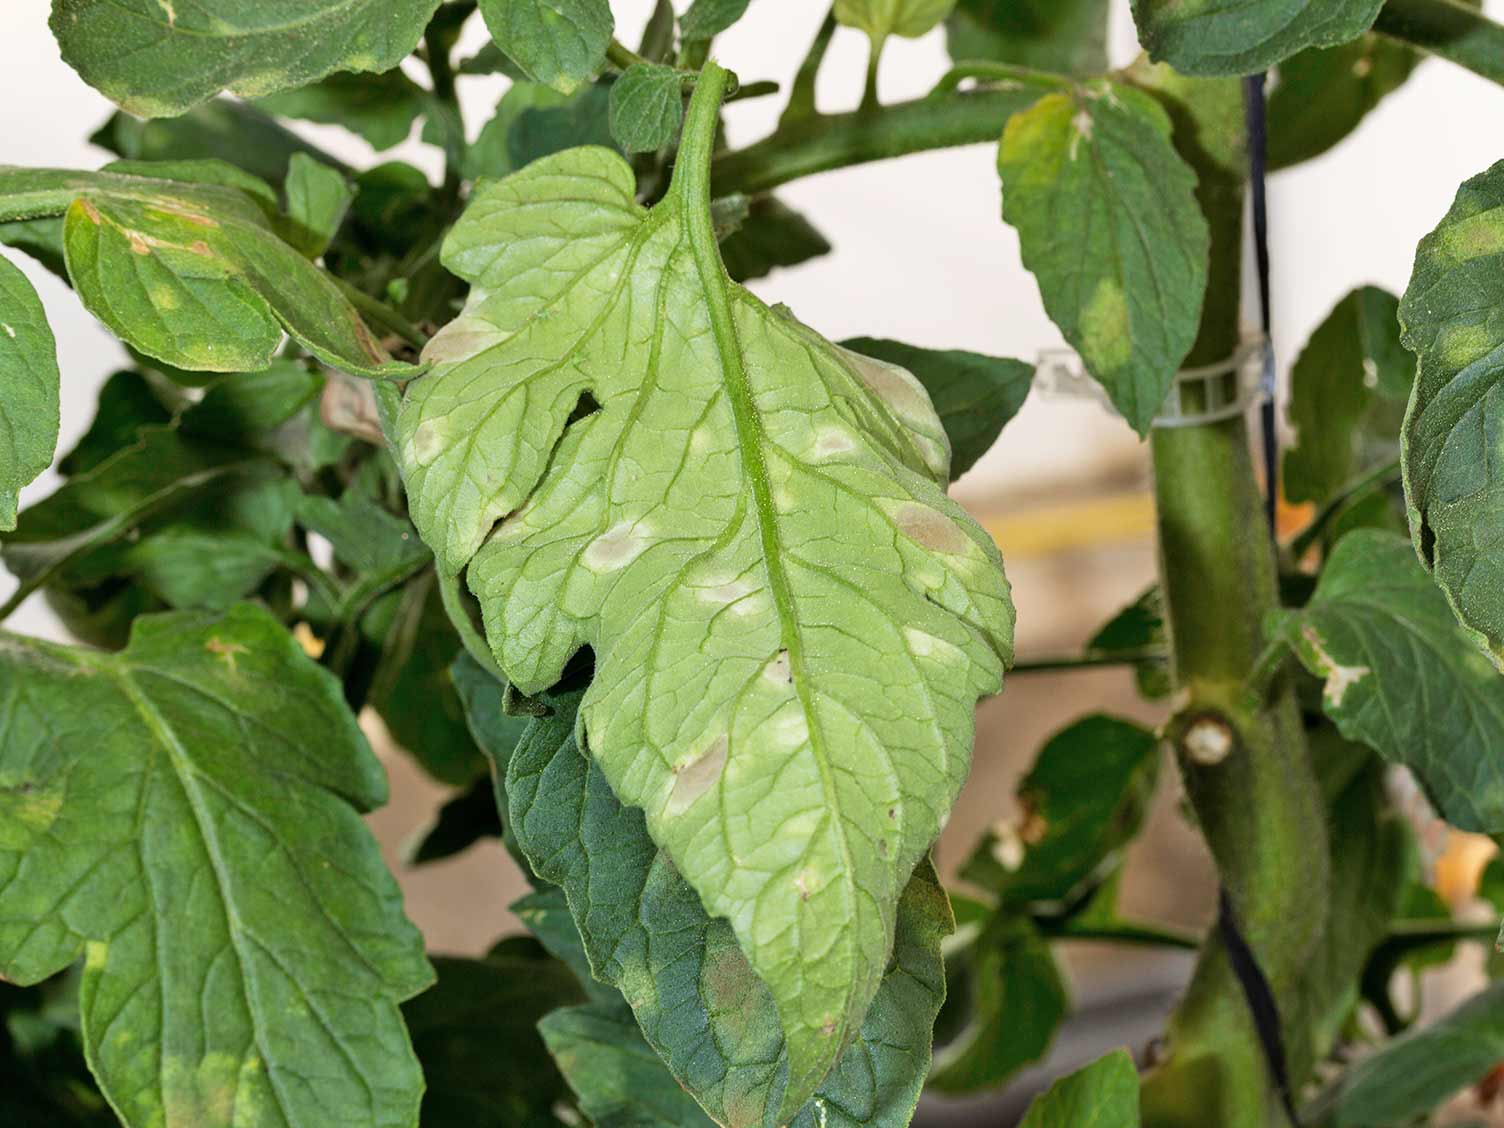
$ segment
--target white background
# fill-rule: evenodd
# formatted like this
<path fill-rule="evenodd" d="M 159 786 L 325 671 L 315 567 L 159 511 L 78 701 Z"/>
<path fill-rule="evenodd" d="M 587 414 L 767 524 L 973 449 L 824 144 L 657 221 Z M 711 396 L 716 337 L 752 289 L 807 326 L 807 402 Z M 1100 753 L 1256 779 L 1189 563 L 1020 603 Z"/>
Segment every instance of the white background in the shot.
<path fill-rule="evenodd" d="M 1034 283 L 1021 267 L 1014 233 L 1001 222 L 994 145 L 979 145 L 826 174 L 784 188 L 780 195 L 809 215 L 837 248 L 834 254 L 755 285 L 767 299 L 789 303 L 802 319 L 836 339 L 861 333 L 1032 359 L 1060 339 L 1043 314 Z M 1402 290 L 1418 239 L 1443 215 L 1459 183 L 1504 156 L 1504 91 L 1449 64 L 1432 61 L 1332 154 L 1275 178 L 1271 190 L 1276 340 L 1284 367 L 1330 307 L 1349 289 L 1367 281 Z M 109 159 L 85 140 L 108 113 L 107 104 L 62 63 L 47 27 L 43 0 L 11 0 L 0 14 L 0 67 L 7 95 L 0 102 L 0 160 L 21 165 L 94 167 Z M 1090 405 L 1035 400 L 957 491 L 971 506 L 996 512 L 1013 499 L 1086 481 L 1107 462 L 1141 458 L 1127 427 Z M 40 290 L 57 336 L 64 380 L 61 450 L 67 450 L 91 418 L 96 387 L 123 358 L 118 347 L 61 283 L 20 254 L 14 256 Z M 787 83 L 826 7 L 813 0 L 754 0 L 748 16 L 719 42 L 717 55 L 746 80 L 772 77 Z M 924 94 L 946 68 L 943 38 L 937 32 L 919 41 L 891 41 L 884 63 L 882 93 L 888 101 Z M 820 87 L 822 109 L 848 109 L 860 94 L 866 47 L 864 36 L 838 32 Z M 733 145 L 753 141 L 772 128 L 781 99 L 769 98 L 731 106 L 729 129 Z M 490 115 L 505 79 L 466 79 L 462 90 L 472 136 Z M 335 127 L 298 127 L 353 163 L 373 159 L 366 145 Z M 651 0 L 614 0 L 621 39 L 635 43 Z M 1137 48 L 1125 0 L 1114 14 L 1113 61 L 1128 62 Z M 17 629 L 50 634 L 55 627 L 38 599 L 13 621 Z M 438 152 L 411 141 L 395 153 L 438 174 Z M 34 501 L 57 485 L 50 473 L 22 495 Z M 469 27 L 472 48 L 485 34 L 478 18 Z M 1491 0 L 1487 9 L 1500 16 L 1504 0 Z"/>

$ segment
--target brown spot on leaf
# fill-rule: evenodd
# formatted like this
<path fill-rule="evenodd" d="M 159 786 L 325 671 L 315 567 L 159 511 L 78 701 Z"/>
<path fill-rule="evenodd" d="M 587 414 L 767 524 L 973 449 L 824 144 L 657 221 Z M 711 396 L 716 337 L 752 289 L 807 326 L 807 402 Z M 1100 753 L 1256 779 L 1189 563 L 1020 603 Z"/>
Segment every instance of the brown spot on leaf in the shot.
<path fill-rule="evenodd" d="M 905 536 L 924 547 L 940 553 L 955 554 L 963 552 L 969 543 L 966 534 L 947 516 L 927 507 L 916 504 L 906 504 L 899 511 L 896 518 L 898 527 Z"/>

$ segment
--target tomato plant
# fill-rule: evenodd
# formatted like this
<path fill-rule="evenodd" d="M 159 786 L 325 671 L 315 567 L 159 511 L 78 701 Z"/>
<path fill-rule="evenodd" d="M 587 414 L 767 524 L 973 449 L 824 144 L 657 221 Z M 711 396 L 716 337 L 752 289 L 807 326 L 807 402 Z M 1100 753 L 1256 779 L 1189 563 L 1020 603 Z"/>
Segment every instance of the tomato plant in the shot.
<path fill-rule="evenodd" d="M 1250 434 L 1271 354 L 1241 332 L 1240 283 L 1249 185 L 1336 145 L 1430 53 L 1504 82 L 1504 29 L 1461 0 L 1133 0 L 1143 56 L 1109 70 L 1106 0 L 836 0 L 805 57 L 766 60 L 790 85 L 719 65 L 715 38 L 772 0 L 659 0 L 645 28 L 621 29 L 604 0 L 56 0 L 50 22 L 65 62 L 118 108 L 94 139 L 120 158 L 95 171 L 0 166 L 0 240 L 57 273 L 128 354 L 50 497 L 22 507 L 19 491 L 55 462 L 61 381 L 48 317 L 22 270 L 0 256 L 0 547 L 17 584 L 0 617 L 41 594 L 78 641 L 65 645 L 0 631 L 0 1106 L 5 1124 L 169 1128 L 909 1124 L 921 1094 L 994 1090 L 1044 1054 L 1069 1005 L 1052 944 L 1072 938 L 1196 950 L 1196 970 L 1154 1051 L 1104 1056 L 1039 1096 L 1025 1125 L 1408 1125 L 1497 1065 L 1504 1003 L 1496 989 L 1415 1030 L 1390 992 L 1396 970 L 1494 932 L 1417 908 L 1418 845 L 1385 780 L 1407 770 L 1441 819 L 1467 832 L 1504 833 L 1504 484 L 1494 391 L 1504 371 L 1504 163 L 1469 180 L 1419 249 L 1405 295 L 1359 286 L 1334 309 L 1292 366 L 1282 474 L 1259 474 Z M 929 856 L 970 769 L 975 709 L 1013 666 L 1014 605 L 997 546 L 946 490 L 1006 433 L 1036 374 L 1024 361 L 863 336 L 837 343 L 745 284 L 829 251 L 825 237 L 776 193 L 803 176 L 927 149 L 996 144 L 1002 215 L 1083 373 L 1153 456 L 1161 565 L 1158 583 L 1064 666 L 1127 665 L 1170 717 L 1159 730 L 1091 712 L 1046 743 L 1020 787 L 1023 821 L 997 823 L 945 890 Z M 387 780 L 355 720 L 368 707 L 452 798 L 415 856 L 426 861 L 499 836 L 533 888 L 514 908 L 532 935 L 502 938 L 485 959 L 430 958 L 361 816 L 387 801 Z M 1218 920 L 1199 938 L 1119 913 L 1118 872 L 1158 784 L 1168 748 L 1221 881 Z M 943 28 L 954 65 L 923 99 L 885 104 L 876 83 L 888 41 Z M 288 123 L 343 125 L 382 152 L 414 131 L 444 154 L 442 183 L 399 161 L 351 168 Z M 842 113 L 817 108 L 814 87 L 834 35 L 868 40 L 868 81 Z M 777 96 L 786 108 L 768 137 L 733 148 L 719 126 L 729 100 Z M 499 72 L 512 82 L 479 131 L 461 113 L 460 84 Z M 1273 480 L 1315 516 L 1287 543 L 1265 521 Z M 462 58 L 461 30 L 483 21 L 488 45 Z"/>

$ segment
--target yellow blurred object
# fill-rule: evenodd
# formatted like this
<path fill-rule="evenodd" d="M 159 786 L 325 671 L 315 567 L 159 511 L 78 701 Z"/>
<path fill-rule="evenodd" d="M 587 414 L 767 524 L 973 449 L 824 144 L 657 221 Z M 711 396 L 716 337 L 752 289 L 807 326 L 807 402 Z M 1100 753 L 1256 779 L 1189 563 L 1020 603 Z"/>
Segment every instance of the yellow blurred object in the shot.
<path fill-rule="evenodd" d="M 293 636 L 309 657 L 316 660 L 322 657 L 325 647 L 325 642 L 316 636 L 307 623 L 299 621 L 293 628 Z"/>
<path fill-rule="evenodd" d="M 981 518 L 981 524 L 1007 557 L 1047 556 L 1060 552 L 1128 541 L 1137 541 L 1153 535 L 1155 518 L 1153 498 L 1146 492 L 1074 500 L 1058 505 L 1042 506 L 1015 514 Z"/>
<path fill-rule="evenodd" d="M 1477 895 L 1482 874 L 1488 863 L 1499 850 L 1494 842 L 1484 835 L 1452 830 L 1435 867 L 1435 892 L 1454 910 L 1464 905 Z"/>

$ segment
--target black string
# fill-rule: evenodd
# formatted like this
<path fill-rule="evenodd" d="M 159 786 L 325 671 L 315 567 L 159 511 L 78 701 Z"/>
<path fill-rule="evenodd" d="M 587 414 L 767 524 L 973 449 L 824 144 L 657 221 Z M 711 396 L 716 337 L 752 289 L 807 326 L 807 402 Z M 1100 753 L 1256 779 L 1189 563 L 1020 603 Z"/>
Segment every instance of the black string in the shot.
<path fill-rule="evenodd" d="M 1218 929 L 1232 969 L 1244 991 L 1278 1096 L 1292 1126 L 1300 1124 L 1291 1089 L 1277 1003 L 1267 980 L 1238 924 L 1231 900 L 1223 887 L 1219 892 Z"/>
<path fill-rule="evenodd" d="M 1265 339 L 1263 382 L 1264 397 L 1260 413 L 1266 493 L 1265 503 L 1266 517 L 1271 534 L 1275 532 L 1278 485 L 1278 466 L 1279 454 L 1274 397 L 1275 374 L 1272 348 L 1269 344 L 1272 322 L 1266 182 L 1267 147 L 1265 75 L 1261 73 L 1246 78 L 1244 87 L 1246 119 L 1250 164 L 1250 182 L 1254 239 L 1257 268 L 1261 326 Z"/>

